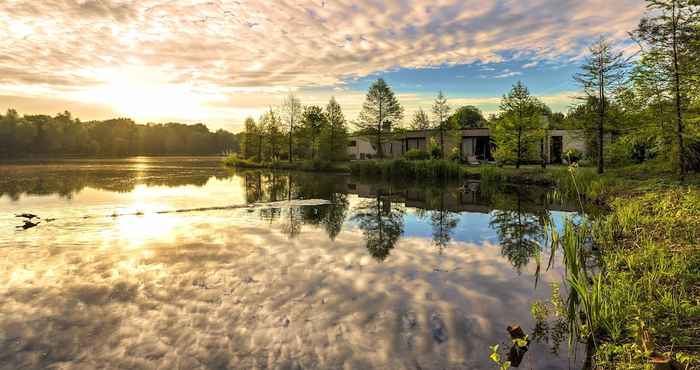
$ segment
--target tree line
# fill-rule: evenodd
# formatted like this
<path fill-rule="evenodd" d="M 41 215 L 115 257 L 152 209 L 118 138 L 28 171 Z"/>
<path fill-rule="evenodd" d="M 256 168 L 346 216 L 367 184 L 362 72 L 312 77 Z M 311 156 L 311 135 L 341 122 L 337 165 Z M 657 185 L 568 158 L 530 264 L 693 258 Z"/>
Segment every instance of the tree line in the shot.
<path fill-rule="evenodd" d="M 429 115 L 421 107 L 416 111 L 407 128 L 401 127 L 404 110 L 391 88 L 381 78 L 370 86 L 356 126 L 357 132 L 370 138 L 380 160 L 385 156 L 383 143 L 390 141 L 392 136 L 406 129 L 439 131 L 439 142 L 431 144 L 428 154 L 434 157 L 446 158 L 444 147 L 445 137 L 458 129 L 488 127 L 495 145 L 494 158 L 503 163 L 514 163 L 517 168 L 525 162 L 546 164 L 544 139 L 550 129 L 579 129 L 584 130 L 588 153 L 567 153 L 573 157 L 587 157 L 596 164 L 599 173 L 603 173 L 607 163 L 622 165 L 656 159 L 672 165 L 682 180 L 689 170 L 700 171 L 700 4 L 697 0 L 647 0 L 647 12 L 629 36 L 639 45 L 639 52 L 627 57 L 603 36 L 593 42 L 579 71 L 572 78 L 581 89 L 578 103 L 572 105 L 566 114 L 555 112 L 531 93 L 522 82 L 518 82 L 502 98 L 498 112 L 485 119 L 477 107 L 463 106 L 451 115 L 446 96 L 439 91 Z"/>
<path fill-rule="evenodd" d="M 28 156 L 85 155 L 108 156 L 155 155 L 208 155 L 239 151 L 239 143 L 238 136 L 222 129 L 212 132 L 203 124 L 188 125 L 179 123 L 153 124 L 137 124 L 129 118 L 122 118 L 84 122 L 74 117 L 67 111 L 54 116 L 44 115 L 21 115 L 16 111 L 11 109 L 4 115 L 0 114 L 0 157 L 9 158 Z"/>
<path fill-rule="evenodd" d="M 245 120 L 245 127 L 242 137 L 240 152 L 243 158 L 261 162 L 285 160 L 291 162 L 297 159 L 332 161 L 346 160 L 346 149 L 348 141 L 348 126 L 341 108 L 335 98 L 331 98 L 325 107 L 315 105 L 303 106 L 297 97 L 293 94 L 289 94 L 284 100 L 282 105 L 276 109 L 272 107 L 259 118 L 257 122 L 251 116 Z"/>

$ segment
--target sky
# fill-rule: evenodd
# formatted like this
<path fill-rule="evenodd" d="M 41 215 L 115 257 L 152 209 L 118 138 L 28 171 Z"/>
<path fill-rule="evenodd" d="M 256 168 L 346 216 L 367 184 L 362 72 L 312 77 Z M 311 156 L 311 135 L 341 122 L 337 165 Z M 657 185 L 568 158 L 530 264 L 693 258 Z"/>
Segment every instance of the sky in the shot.
<path fill-rule="evenodd" d="M 435 0 L 431 1 L 369 0 L 1 0 L 0 9 L 0 110 L 14 108 L 24 114 L 53 114 L 67 110 L 83 120 L 129 117 L 140 123 L 172 121 L 207 124 L 210 128 L 240 131 L 246 116 L 258 117 L 265 109 L 278 107 L 286 94 L 295 93 L 303 103 L 324 105 L 334 95 L 350 121 L 356 119 L 370 83 L 383 77 L 393 88 L 405 109 L 406 123 L 417 108 L 429 110 L 437 91 L 444 91 L 452 108 L 474 104 L 488 114 L 497 111 L 501 96 L 519 79 L 555 111 L 566 111 L 578 93 L 572 78 L 585 56 L 587 45 L 603 34 L 621 48 L 631 48 L 627 33 L 635 28 L 646 7 L 642 0 Z"/>

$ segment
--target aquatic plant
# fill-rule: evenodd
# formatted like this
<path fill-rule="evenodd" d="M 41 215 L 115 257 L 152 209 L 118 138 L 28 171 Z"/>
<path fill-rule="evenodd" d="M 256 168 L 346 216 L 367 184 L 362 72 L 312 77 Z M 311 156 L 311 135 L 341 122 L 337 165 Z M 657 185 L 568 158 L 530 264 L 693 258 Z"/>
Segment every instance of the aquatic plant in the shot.
<path fill-rule="evenodd" d="M 700 312 L 697 286 L 700 281 L 700 257 L 697 252 L 697 242 L 700 231 L 700 191 L 696 189 L 681 189 L 675 188 L 620 198 L 612 203 L 612 212 L 598 219 L 577 223 L 568 219 L 560 236 L 555 229 L 548 229 L 558 241 L 563 253 L 565 269 L 566 306 L 564 310 L 551 303 L 536 302 L 531 309 L 536 322 L 535 331 L 537 339 L 551 339 L 549 332 L 564 317 L 569 346 L 574 355 L 576 343 L 585 343 L 588 354 L 586 364 L 600 368 L 639 368 L 649 361 L 675 361 L 686 366 L 700 366 L 700 356 L 696 353 L 697 322 Z M 602 251 L 597 262 L 597 269 L 588 268 L 593 249 Z M 552 302 L 562 301 L 558 290 L 553 290 Z M 544 317 L 549 317 L 555 321 L 551 325 Z"/>

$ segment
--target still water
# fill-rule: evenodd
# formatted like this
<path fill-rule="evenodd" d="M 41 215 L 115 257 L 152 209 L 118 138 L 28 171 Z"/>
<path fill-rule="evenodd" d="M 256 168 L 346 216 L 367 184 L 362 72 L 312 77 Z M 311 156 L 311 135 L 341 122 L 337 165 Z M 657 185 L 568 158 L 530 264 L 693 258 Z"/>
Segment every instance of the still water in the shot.
<path fill-rule="evenodd" d="M 574 208 L 554 200 L 546 189 L 527 188 L 493 189 L 478 183 L 451 184 L 442 187 L 366 182 L 346 176 L 302 173 L 246 172 L 222 169 L 219 158 L 137 158 L 118 160 L 76 160 L 0 164 L 0 369 L 93 369 L 97 368 L 164 369 L 491 369 L 489 345 L 510 343 L 506 327 L 516 323 L 531 331 L 530 303 L 550 298 L 550 283 L 562 281 L 563 268 L 556 255 L 549 267 L 549 251 L 539 245 L 545 219 L 561 224 Z M 557 357 L 547 346 L 533 342 L 520 367 L 530 369 L 559 369 L 569 367 L 565 347 Z M 38 226 L 23 230 L 19 213 L 32 213 L 42 217 Z"/>

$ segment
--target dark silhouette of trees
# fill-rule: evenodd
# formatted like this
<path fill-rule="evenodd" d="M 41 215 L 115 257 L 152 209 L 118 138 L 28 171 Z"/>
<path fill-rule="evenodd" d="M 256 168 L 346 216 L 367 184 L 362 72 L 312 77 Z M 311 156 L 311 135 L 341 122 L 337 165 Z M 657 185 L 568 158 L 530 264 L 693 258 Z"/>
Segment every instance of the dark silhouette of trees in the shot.
<path fill-rule="evenodd" d="M 239 137 L 224 130 L 211 131 L 203 124 L 188 125 L 179 123 L 153 124 L 137 124 L 129 118 L 122 118 L 99 121 L 82 122 L 66 111 L 55 116 L 41 115 L 29 115 L 21 116 L 14 110 L 10 110 L 4 115 L 0 115 L 0 157 L 11 158 L 30 156 L 121 156 L 144 155 L 201 155 L 218 154 L 239 150 Z"/>
<path fill-rule="evenodd" d="M 327 126 L 322 130 L 321 135 L 320 149 L 322 157 L 335 161 L 347 159 L 347 144 L 348 130 L 345 117 L 340 106 L 333 96 L 327 105 L 324 113 L 327 121 Z"/>
<path fill-rule="evenodd" d="M 311 105 L 304 108 L 301 119 L 302 128 L 300 131 L 300 140 L 304 143 L 303 147 L 305 152 L 311 151 L 308 155 L 311 159 L 315 159 L 318 151 L 318 140 L 322 130 L 326 129 L 328 125 L 328 122 L 322 108 L 318 106 Z"/>

